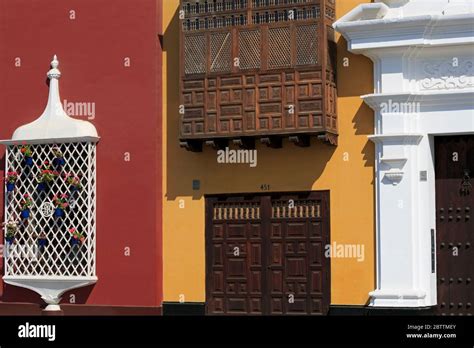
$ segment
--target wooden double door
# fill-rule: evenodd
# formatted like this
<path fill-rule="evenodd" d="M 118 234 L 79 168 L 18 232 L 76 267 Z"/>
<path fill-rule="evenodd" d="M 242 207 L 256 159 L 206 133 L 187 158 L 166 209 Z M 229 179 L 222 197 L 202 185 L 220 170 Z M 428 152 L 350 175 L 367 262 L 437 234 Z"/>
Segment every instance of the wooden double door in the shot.
<path fill-rule="evenodd" d="M 474 309 L 474 187 L 474 135 L 435 137 L 436 179 L 436 199 L 437 239 L 436 243 L 437 271 L 437 286 L 438 298 L 437 313 L 443 315 L 474 315 Z"/>
<path fill-rule="evenodd" d="M 325 245 L 329 243 L 329 191 L 272 195 L 220 196 L 206 198 L 206 313 L 212 315 L 280 315 L 284 314 L 307 315 L 326 315 L 329 309 L 330 299 L 330 260 L 324 256 Z"/>

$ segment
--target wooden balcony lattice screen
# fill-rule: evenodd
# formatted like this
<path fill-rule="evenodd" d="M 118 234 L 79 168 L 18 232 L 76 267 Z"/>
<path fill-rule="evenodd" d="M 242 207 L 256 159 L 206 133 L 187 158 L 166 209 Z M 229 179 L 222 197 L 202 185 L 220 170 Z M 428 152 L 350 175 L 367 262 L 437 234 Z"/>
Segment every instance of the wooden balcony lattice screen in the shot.
<path fill-rule="evenodd" d="M 181 24 L 181 96 L 180 135 L 181 145 L 192 150 L 199 149 L 202 142 L 221 143 L 241 138 L 267 140 L 289 136 L 304 145 L 309 141 L 299 141 L 313 135 L 334 145 L 337 141 L 336 89 L 334 32 L 331 26 L 335 17 L 334 0 L 262 0 L 210 1 L 182 1 Z"/>

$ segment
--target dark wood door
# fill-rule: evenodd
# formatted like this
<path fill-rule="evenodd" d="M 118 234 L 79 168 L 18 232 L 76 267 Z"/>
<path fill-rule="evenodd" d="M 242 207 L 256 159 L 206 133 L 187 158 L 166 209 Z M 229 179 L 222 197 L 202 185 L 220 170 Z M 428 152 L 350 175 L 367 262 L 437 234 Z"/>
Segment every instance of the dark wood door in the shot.
<path fill-rule="evenodd" d="M 208 314 L 244 315 L 249 314 L 327 314 L 330 302 L 329 260 L 324 257 L 324 245 L 329 242 L 328 192 L 312 192 L 280 195 L 264 195 L 233 197 L 212 197 L 206 199 L 206 303 Z"/>
<path fill-rule="evenodd" d="M 474 315 L 474 286 L 473 282 L 474 276 L 474 222 L 472 216 L 474 205 L 473 174 L 474 176 L 474 135 L 464 136 L 435 137 L 436 168 L 437 248 L 437 280 L 438 300 L 437 313 L 444 315 Z"/>

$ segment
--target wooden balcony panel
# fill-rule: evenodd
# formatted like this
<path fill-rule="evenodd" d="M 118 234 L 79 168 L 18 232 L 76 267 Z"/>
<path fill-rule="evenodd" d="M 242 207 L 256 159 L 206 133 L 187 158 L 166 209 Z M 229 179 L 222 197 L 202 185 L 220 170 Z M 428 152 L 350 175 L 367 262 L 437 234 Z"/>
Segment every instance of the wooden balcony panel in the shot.
<path fill-rule="evenodd" d="M 230 141 L 247 147 L 254 142 L 248 139 L 258 139 L 278 149 L 281 137 L 292 137 L 299 144 L 308 144 L 307 137 L 315 136 L 332 144 L 337 142 L 337 112 L 336 108 L 337 94 L 335 68 L 335 55 L 334 32 L 331 26 L 334 12 L 333 1 L 304 1 L 288 4 L 276 0 L 267 2 L 268 6 L 256 7 L 257 0 L 249 0 L 240 2 L 247 7 L 246 25 L 234 21 L 230 26 L 206 29 L 181 26 L 181 92 L 180 139 L 182 146 L 189 149 L 200 149 L 199 142 L 224 143 Z M 301 11 L 297 13 L 312 13 L 316 16 L 292 20 L 274 21 L 278 16 L 278 11 Z M 187 13 L 183 21 L 202 21 L 206 13 Z M 262 10 L 266 23 L 255 23 Z M 276 10 L 271 22 L 267 12 L 271 9 Z M 205 5 L 205 1 L 196 1 L 193 6 Z M 189 1 L 183 1 L 183 8 L 187 8 Z M 214 15 L 221 16 L 225 11 L 218 12 Z M 321 19 L 321 13 L 327 14 Z"/>

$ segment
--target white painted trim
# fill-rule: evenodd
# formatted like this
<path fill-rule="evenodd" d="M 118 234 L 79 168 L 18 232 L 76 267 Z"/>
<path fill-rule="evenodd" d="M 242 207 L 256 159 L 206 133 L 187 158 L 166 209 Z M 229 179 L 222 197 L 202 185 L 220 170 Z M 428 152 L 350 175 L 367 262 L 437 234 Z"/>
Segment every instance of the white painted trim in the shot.
<path fill-rule="evenodd" d="M 413 102 L 420 103 L 420 106 L 425 107 L 447 105 L 463 106 L 474 107 L 474 89 L 469 89 L 465 90 L 443 91 L 409 93 L 378 93 L 363 95 L 360 97 L 375 111 L 381 111 L 381 103 L 391 100 L 395 102 L 406 103 Z"/>
<path fill-rule="evenodd" d="M 369 139 L 376 143 L 383 143 L 388 141 L 393 142 L 405 144 L 418 144 L 424 136 L 421 134 L 378 134 L 376 135 L 372 135 L 368 136 Z"/>
<path fill-rule="evenodd" d="M 385 4 L 381 3 L 372 3 L 370 4 L 363 4 L 357 7 L 352 11 L 351 11 L 341 18 L 337 23 L 343 23 L 356 21 L 361 20 L 366 20 L 379 19 L 384 17 L 387 13 L 389 9 Z M 334 27 L 337 29 L 337 26 Z"/>
<path fill-rule="evenodd" d="M 348 50 L 354 53 L 364 53 L 365 50 L 369 50 L 385 48 L 395 48 L 411 46 L 424 47 L 459 45 L 469 45 L 474 43 L 474 30 L 472 23 L 474 20 L 474 14 L 465 14 L 463 15 L 441 16 L 428 15 L 396 19 L 380 19 L 362 20 L 350 22 L 344 22 L 344 17 L 334 23 L 333 26 L 336 30 L 342 33 L 344 37 L 348 42 Z M 447 39 L 446 36 L 454 36 L 454 39 Z M 371 40 L 376 35 L 378 40 Z"/>
<path fill-rule="evenodd" d="M 73 289 L 90 285 L 96 283 L 98 279 L 97 277 L 52 277 L 48 276 L 44 277 L 33 277 L 29 276 L 25 277 L 9 276 L 4 276 L 3 278 L 4 282 L 8 284 L 25 288 L 33 291 L 39 294 L 44 301 L 48 304 L 48 311 L 60 310 L 59 303 L 63 294 L 68 291 Z"/>
<path fill-rule="evenodd" d="M 392 168 L 401 168 L 404 166 L 408 159 L 406 158 L 388 158 L 382 157 L 381 156 L 380 161 L 387 164 Z"/>
<path fill-rule="evenodd" d="M 5 145 L 13 145 L 34 144 L 50 144 L 73 143 L 78 143 L 85 142 L 96 143 L 100 141 L 100 137 L 84 136 L 82 137 L 56 138 L 42 139 L 36 139 L 14 140 L 0 140 L 0 144 Z"/>

